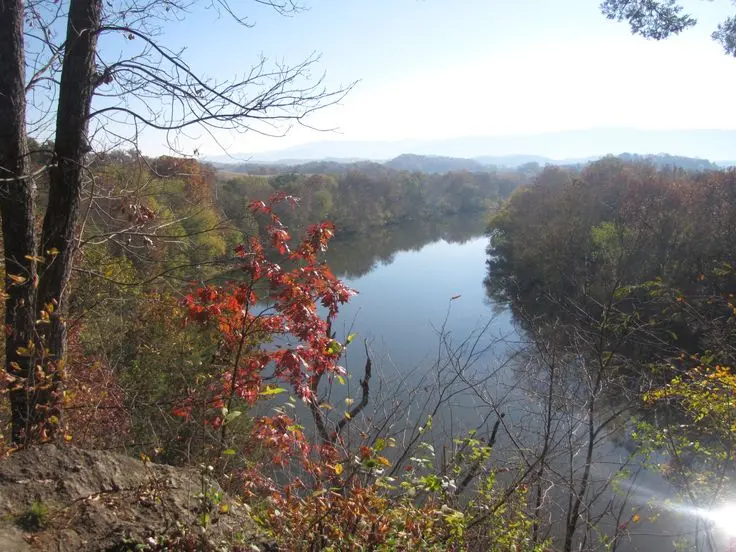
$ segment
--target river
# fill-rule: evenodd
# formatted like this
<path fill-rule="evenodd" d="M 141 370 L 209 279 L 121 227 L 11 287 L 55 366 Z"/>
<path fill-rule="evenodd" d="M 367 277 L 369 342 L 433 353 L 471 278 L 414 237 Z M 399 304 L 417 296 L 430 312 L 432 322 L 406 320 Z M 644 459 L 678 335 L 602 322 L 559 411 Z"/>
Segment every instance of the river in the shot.
<path fill-rule="evenodd" d="M 339 326 L 345 332 L 350 331 L 369 341 L 373 350 L 403 371 L 422 366 L 433 359 L 436 348 L 437 330 L 447 315 L 450 329 L 454 335 L 468 335 L 495 316 L 494 329 L 495 333 L 512 334 L 514 330 L 510 313 L 505 309 L 494 314 L 494 306 L 486 297 L 483 281 L 485 275 L 486 217 L 481 214 L 468 217 L 452 218 L 444 222 L 414 222 L 381 230 L 375 235 L 334 242 L 328 252 L 327 260 L 334 272 L 359 293 L 340 311 Z"/>
<path fill-rule="evenodd" d="M 357 381 L 366 360 L 362 342 L 367 341 L 374 368 L 371 393 L 371 417 L 393 414 L 392 409 L 405 408 L 404 423 L 422 423 L 438 396 L 430 389 L 445 385 L 458 392 L 441 405 L 435 416 L 434 435 L 463 435 L 467 429 L 489 429 L 502 410 L 505 416 L 494 453 L 496 465 L 518 460 L 520 443 L 524 446 L 526 433 L 535 437 L 540 423 L 532 419 L 539 410 L 538 395 L 530 394 L 535 384 L 520 373 L 519 364 L 509 358 L 524 339 L 507 308 L 492 303 L 487 297 L 483 283 L 486 273 L 485 215 L 453 217 L 443 221 L 419 221 L 377 230 L 369 236 L 338 238 L 331 244 L 327 259 L 335 274 L 359 292 L 342 310 L 334 327 L 338 336 L 357 335 L 345 358 L 346 367 L 353 376 L 352 394 L 358 396 Z M 638 469 L 633 461 L 626 477 L 621 478 L 618 494 L 608 489 L 588 512 L 591 525 L 597 513 L 610 510 L 611 514 L 594 522 L 596 526 L 589 534 L 601 531 L 613 532 L 620 526 L 617 550 L 673 551 L 676 540 L 691 535 L 696 521 L 690 516 L 675 512 L 669 485 L 656 473 Z M 590 493 L 607 484 L 623 462 L 629 461 L 631 448 L 626 435 L 619 432 L 606 437 L 599 446 L 593 467 Z M 552 503 L 569 495 L 559 480 L 549 488 Z M 458 367 L 467 372 L 477 388 L 457 382 Z M 560 513 L 551 513 L 552 527 L 559 526 Z M 345 395 L 337 390 L 330 398 L 334 402 Z M 576 471 L 580 466 L 577 455 L 573 461 Z"/>

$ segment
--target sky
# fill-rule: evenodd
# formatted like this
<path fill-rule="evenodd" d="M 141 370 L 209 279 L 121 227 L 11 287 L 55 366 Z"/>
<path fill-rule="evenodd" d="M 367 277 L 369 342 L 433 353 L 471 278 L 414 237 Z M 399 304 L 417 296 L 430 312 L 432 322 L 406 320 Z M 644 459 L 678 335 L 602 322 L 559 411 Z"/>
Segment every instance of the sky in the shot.
<path fill-rule="evenodd" d="M 314 52 L 322 54 L 314 77 L 325 71 L 327 85 L 335 88 L 357 81 L 355 88 L 338 104 L 317 113 L 307 122 L 320 129 L 334 129 L 327 133 L 298 126 L 279 139 L 252 134 L 217 134 L 219 145 L 204 133 L 191 133 L 184 146 L 205 155 L 264 152 L 316 141 L 431 140 L 469 136 L 530 134 L 600 127 L 630 127 L 644 129 L 736 129 L 736 110 L 733 99 L 736 88 L 736 59 L 728 57 L 710 37 L 717 24 L 736 9 L 729 0 L 691 0 L 683 2 L 699 20 L 697 27 L 660 43 L 631 35 L 627 24 L 607 20 L 598 9 L 599 0 L 306 0 L 307 10 L 286 18 L 252 2 L 238 2 L 254 26 L 245 29 L 210 10 L 198 9 L 187 18 L 164 29 L 164 40 L 170 47 L 186 47 L 185 58 L 194 69 L 216 79 L 229 79 L 247 70 L 262 54 L 276 62 L 297 63 Z M 150 154 L 165 153 L 165 142 L 152 132 L 143 137 L 143 151 Z"/>

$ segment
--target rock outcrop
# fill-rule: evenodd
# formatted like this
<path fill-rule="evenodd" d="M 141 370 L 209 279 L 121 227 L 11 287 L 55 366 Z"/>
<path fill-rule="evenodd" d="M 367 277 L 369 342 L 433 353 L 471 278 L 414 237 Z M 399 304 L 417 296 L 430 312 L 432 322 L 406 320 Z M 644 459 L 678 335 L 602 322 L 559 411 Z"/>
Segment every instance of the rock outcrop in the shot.
<path fill-rule="evenodd" d="M 215 482 L 197 471 L 156 464 L 109 452 L 83 450 L 72 447 L 46 445 L 19 451 L 0 461 L 0 551 L 15 552 L 38 550 L 59 552 L 196 550 L 219 551 L 265 551 L 275 549 L 260 534 L 246 507 L 222 493 Z"/>

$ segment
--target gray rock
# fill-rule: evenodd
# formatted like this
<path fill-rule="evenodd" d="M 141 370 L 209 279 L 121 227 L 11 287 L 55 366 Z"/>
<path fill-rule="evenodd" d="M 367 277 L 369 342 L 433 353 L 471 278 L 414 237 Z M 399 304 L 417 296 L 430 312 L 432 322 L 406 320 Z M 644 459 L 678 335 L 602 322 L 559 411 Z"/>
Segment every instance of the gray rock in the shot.
<path fill-rule="evenodd" d="M 62 552 L 113 551 L 133 550 L 136 544 L 150 544 L 152 550 L 160 550 L 154 546 L 156 538 L 167 537 L 173 542 L 193 541 L 210 551 L 251 550 L 273 550 L 249 515 L 247 506 L 225 495 L 220 504 L 214 504 L 201 498 L 202 489 L 220 491 L 217 483 L 194 470 L 144 462 L 123 455 L 100 451 L 89 451 L 65 446 L 45 445 L 18 451 L 0 462 L 0 550 L 7 552 L 22 552 L 37 550 Z M 209 518 L 206 529 L 202 527 L 202 513 L 207 513 Z M 220 511 L 225 504 L 227 512 Z"/>

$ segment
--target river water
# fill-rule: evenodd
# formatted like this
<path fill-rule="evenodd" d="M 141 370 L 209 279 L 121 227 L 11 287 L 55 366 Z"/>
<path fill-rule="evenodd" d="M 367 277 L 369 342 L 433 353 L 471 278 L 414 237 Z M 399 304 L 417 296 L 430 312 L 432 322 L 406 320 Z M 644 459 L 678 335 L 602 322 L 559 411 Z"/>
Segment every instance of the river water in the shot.
<path fill-rule="evenodd" d="M 345 332 L 349 329 L 370 342 L 373 350 L 404 371 L 424 365 L 434 357 L 438 330 L 447 315 L 450 329 L 454 335 L 468 335 L 494 317 L 494 332 L 508 334 L 515 332 L 510 313 L 505 309 L 494 313 L 494 306 L 486 297 L 483 282 L 485 275 L 485 248 L 488 240 L 483 234 L 487 222 L 485 216 L 454 218 L 444 222 L 416 222 L 381 230 L 377 235 L 333 242 L 326 259 L 337 276 L 359 292 L 340 312 L 339 325 Z"/>
<path fill-rule="evenodd" d="M 341 311 L 334 328 L 343 337 L 353 332 L 357 336 L 345 357 L 346 368 L 359 377 L 366 359 L 362 341 L 367 341 L 375 370 L 371 394 L 375 417 L 410 403 L 415 406 L 406 409 L 405 422 L 414 423 L 411 416 L 424 418 L 432 401 L 430 389 L 434 385 L 448 385 L 458 392 L 435 413 L 435 433 L 461 435 L 468 429 L 490 427 L 502 410 L 505 416 L 494 453 L 496 465 L 518 460 L 519 441 L 524 442 L 524 432 L 533 433 L 538 429 L 532 418 L 539 406 L 528 392 L 533 385 L 521 385 L 518 364 L 508 359 L 525 339 L 507 308 L 492 303 L 485 293 L 486 259 L 485 215 L 450 218 L 441 222 L 419 221 L 378 230 L 366 236 L 338 238 L 331 244 L 327 259 L 335 274 L 359 292 Z M 605 510 L 617 512 L 594 522 L 598 531 L 612 533 L 617 525 L 624 524 L 616 550 L 674 551 L 676 540 L 689 537 L 696 526 L 694 517 L 676 511 L 669 486 L 657 473 L 639 469 L 634 461 L 627 472 L 634 475 L 622 479 L 617 491 L 605 491 L 590 514 Z M 620 432 L 605 439 L 600 446 L 592 472 L 593 489 L 605 484 L 630 456 L 631 446 Z M 452 377 L 460 365 L 483 390 L 472 391 Z M 559 484 L 550 487 L 551 502 L 566 500 L 569 491 Z M 552 527 L 559 527 L 561 514 L 552 512 Z M 416 391 L 418 396 L 403 400 Z"/>

